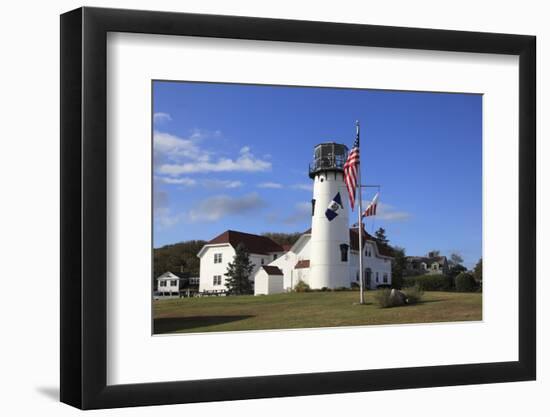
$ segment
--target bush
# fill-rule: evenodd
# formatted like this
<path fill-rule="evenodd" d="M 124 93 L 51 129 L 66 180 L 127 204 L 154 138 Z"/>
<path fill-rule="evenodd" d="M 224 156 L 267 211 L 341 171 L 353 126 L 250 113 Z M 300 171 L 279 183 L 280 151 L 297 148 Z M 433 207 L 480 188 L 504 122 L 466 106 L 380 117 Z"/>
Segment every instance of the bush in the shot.
<path fill-rule="evenodd" d="M 445 275 L 441 274 L 434 274 L 432 275 L 424 275 L 408 277 L 404 278 L 403 287 L 406 288 L 411 288 L 417 286 L 424 291 L 447 291 L 451 289 L 452 283 L 449 277 Z"/>
<path fill-rule="evenodd" d="M 352 282 L 351 285 L 351 289 L 354 290 L 359 290 L 360 288 L 360 287 L 359 283 L 355 282 Z"/>
<path fill-rule="evenodd" d="M 416 285 L 413 287 L 407 288 L 404 292 L 406 296 L 406 303 L 409 304 L 416 304 L 421 301 L 424 292 L 420 286 Z"/>
<path fill-rule="evenodd" d="M 295 292 L 310 292 L 311 290 L 310 286 L 306 283 L 305 282 L 300 280 L 295 286 L 294 288 Z"/>
<path fill-rule="evenodd" d="M 349 291 L 350 289 L 350 287 L 340 286 L 341 287 L 337 287 L 332 290 L 338 292 L 341 291 Z"/>
<path fill-rule="evenodd" d="M 321 290 L 321 292 L 324 292 L 329 291 L 329 288 L 325 286 L 326 287 L 322 287 Z"/>
<path fill-rule="evenodd" d="M 461 292 L 472 292 L 476 290 L 476 283 L 474 278 L 472 274 L 467 272 L 462 272 L 456 276 L 455 281 L 455 285 L 456 291 Z"/>
<path fill-rule="evenodd" d="M 375 290 L 374 296 L 375 300 L 377 303 L 381 308 L 385 308 L 392 307 L 393 303 L 391 297 L 390 298 L 391 293 L 391 289 L 381 289 L 376 291 Z"/>

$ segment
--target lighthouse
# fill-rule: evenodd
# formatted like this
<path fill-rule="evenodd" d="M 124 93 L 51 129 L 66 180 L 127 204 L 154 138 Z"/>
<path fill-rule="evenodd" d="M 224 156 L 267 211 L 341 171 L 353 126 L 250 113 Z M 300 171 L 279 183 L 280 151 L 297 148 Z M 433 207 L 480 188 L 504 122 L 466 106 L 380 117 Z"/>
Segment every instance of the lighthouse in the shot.
<path fill-rule="evenodd" d="M 344 181 L 344 165 L 347 159 L 348 149 L 345 145 L 331 142 L 318 144 L 314 149 L 314 159 L 309 168 L 309 175 L 313 182 L 312 217 L 309 284 L 312 289 L 346 287 L 350 286 L 349 252 L 350 248 L 349 233 L 349 201 L 346 187 Z"/>

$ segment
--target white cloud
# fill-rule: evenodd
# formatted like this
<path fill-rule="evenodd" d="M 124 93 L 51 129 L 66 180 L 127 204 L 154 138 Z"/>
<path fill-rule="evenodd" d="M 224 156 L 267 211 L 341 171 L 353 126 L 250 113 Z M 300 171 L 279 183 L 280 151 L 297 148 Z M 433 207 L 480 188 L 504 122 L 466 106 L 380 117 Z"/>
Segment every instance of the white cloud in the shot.
<path fill-rule="evenodd" d="M 241 181 L 235 180 L 227 180 L 213 179 L 210 179 L 202 181 L 202 184 L 208 188 L 225 188 L 230 189 L 239 188 L 243 186 L 244 185 Z"/>
<path fill-rule="evenodd" d="M 313 184 L 311 183 L 304 183 L 300 184 L 296 184 L 292 185 L 292 188 L 295 189 L 307 191 L 312 192 L 313 188 Z"/>
<path fill-rule="evenodd" d="M 181 214 L 173 214 L 169 206 L 169 196 L 167 192 L 163 191 L 156 191 L 153 195 L 153 213 L 155 224 L 161 229 L 166 229 L 171 227 L 178 223 L 182 218 Z"/>
<path fill-rule="evenodd" d="M 195 186 L 197 183 L 197 181 L 191 178 L 183 177 L 178 178 L 164 177 L 155 177 L 160 181 L 163 183 L 168 184 L 174 185 Z"/>
<path fill-rule="evenodd" d="M 404 221 L 408 220 L 411 216 L 411 214 L 405 211 L 398 210 L 393 206 L 389 204 L 378 202 L 376 218 L 381 220 L 385 220 L 389 222 L 396 221 Z M 371 201 L 363 201 L 363 208 L 365 209 Z"/>
<path fill-rule="evenodd" d="M 216 162 L 204 161 L 187 162 L 179 164 L 162 164 L 158 169 L 159 173 L 175 176 L 183 174 L 198 173 L 221 172 L 258 172 L 271 170 L 272 163 L 256 158 L 251 154 L 242 154 L 237 159 L 225 158 L 219 158 Z"/>
<path fill-rule="evenodd" d="M 257 185 L 258 188 L 278 189 L 279 189 L 283 188 L 282 184 L 273 182 L 265 182 Z"/>
<path fill-rule="evenodd" d="M 238 197 L 233 197 L 226 195 L 221 195 L 210 197 L 202 201 L 193 209 L 188 214 L 190 222 L 211 222 L 216 221 L 224 217 L 232 215 L 245 215 L 265 207 L 266 203 L 261 199 L 257 193 L 252 193 Z"/>
<path fill-rule="evenodd" d="M 250 148 L 249 146 L 245 146 L 241 148 L 240 151 L 241 154 L 249 154 L 250 152 Z"/>
<path fill-rule="evenodd" d="M 153 114 L 153 119 L 154 123 L 158 123 L 159 124 L 169 121 L 173 120 L 172 119 L 170 114 L 163 112 L 157 112 Z"/>
<path fill-rule="evenodd" d="M 191 132 L 189 139 L 196 141 L 200 141 L 205 139 L 208 138 L 218 138 L 222 136 L 221 132 L 220 130 L 216 130 L 212 131 L 203 129 L 194 128 Z"/>
<path fill-rule="evenodd" d="M 181 138 L 177 136 L 166 133 L 154 131 L 153 144 L 154 152 L 171 160 L 181 157 L 187 158 L 196 161 L 208 161 L 210 157 L 209 153 L 198 147 L 192 140 Z"/>
<path fill-rule="evenodd" d="M 294 211 L 289 214 L 288 216 L 283 219 L 283 223 L 291 225 L 292 224 L 297 224 L 302 222 L 306 220 L 311 217 L 311 202 L 299 202 L 294 207 Z"/>
<path fill-rule="evenodd" d="M 171 209 L 166 207 L 164 208 L 159 208 L 155 210 L 154 215 L 155 222 L 161 230 L 163 229 L 167 229 L 175 225 L 181 221 L 183 217 L 182 213 L 178 214 L 172 214 Z"/>

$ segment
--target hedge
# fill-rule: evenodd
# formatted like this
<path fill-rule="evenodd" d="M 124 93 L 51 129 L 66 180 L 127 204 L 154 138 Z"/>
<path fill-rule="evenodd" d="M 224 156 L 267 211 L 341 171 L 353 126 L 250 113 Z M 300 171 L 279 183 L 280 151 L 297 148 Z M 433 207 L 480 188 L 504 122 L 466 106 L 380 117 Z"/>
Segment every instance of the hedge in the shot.
<path fill-rule="evenodd" d="M 462 272 L 456 276 L 455 281 L 455 285 L 456 291 L 461 292 L 471 292 L 476 291 L 477 285 L 473 275 L 467 272 Z"/>
<path fill-rule="evenodd" d="M 416 286 L 425 291 L 447 291 L 451 289 L 452 285 L 451 281 L 448 276 L 441 274 L 434 274 L 432 275 L 425 275 L 406 277 L 404 278 L 403 287 L 406 288 L 414 287 Z"/>

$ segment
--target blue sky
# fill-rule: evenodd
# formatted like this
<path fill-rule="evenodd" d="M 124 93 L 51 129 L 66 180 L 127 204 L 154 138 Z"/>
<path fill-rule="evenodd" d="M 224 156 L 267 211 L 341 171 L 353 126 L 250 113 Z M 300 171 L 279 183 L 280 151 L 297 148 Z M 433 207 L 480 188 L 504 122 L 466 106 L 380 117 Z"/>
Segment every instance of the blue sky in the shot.
<path fill-rule="evenodd" d="M 154 247 L 195 238 L 208 240 L 229 228 L 251 233 L 304 231 L 310 227 L 310 206 L 312 183 L 307 174 L 315 144 L 326 141 L 341 142 L 351 148 L 355 133 L 355 119 L 361 122 L 361 166 L 363 183 L 381 184 L 378 216 L 367 221 L 368 231 L 384 226 L 391 244 L 404 247 L 408 255 L 422 255 L 437 248 L 444 254 L 458 252 L 464 257 L 466 266 L 472 267 L 482 254 L 482 99 L 481 95 L 364 90 L 154 81 L 153 85 L 154 203 Z M 368 201 L 376 191 L 367 190 L 362 196 Z"/>

